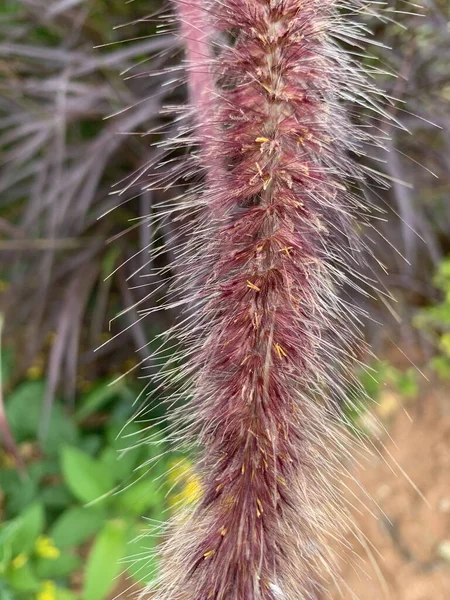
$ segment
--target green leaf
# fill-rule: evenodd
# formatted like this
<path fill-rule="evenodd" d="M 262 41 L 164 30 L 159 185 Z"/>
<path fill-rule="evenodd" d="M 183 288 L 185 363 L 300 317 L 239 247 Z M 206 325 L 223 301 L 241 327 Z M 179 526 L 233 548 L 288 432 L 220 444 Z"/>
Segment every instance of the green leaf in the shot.
<path fill-rule="evenodd" d="M 106 472 L 101 463 L 93 459 L 86 453 L 74 447 L 67 446 L 63 449 L 62 456 L 62 470 L 66 484 L 75 496 L 84 503 L 88 503 L 98 499 L 102 496 L 110 492 L 113 486 L 113 480 L 110 474 Z"/>
<path fill-rule="evenodd" d="M 101 449 L 104 443 L 102 436 L 97 434 L 90 434 L 88 435 L 84 435 L 77 446 L 80 450 L 81 449 L 90 455 L 95 456 Z"/>
<path fill-rule="evenodd" d="M 45 389 L 45 383 L 40 381 L 22 383 L 6 400 L 6 410 L 7 418 L 16 439 L 19 443 L 29 440 L 36 441 L 38 430 L 42 414 L 42 406 Z M 77 444 L 78 433 L 72 419 L 70 419 L 61 405 L 55 403 L 52 407 L 47 435 L 42 442 L 42 448 L 45 453 L 51 455 L 57 455 L 62 443 Z"/>
<path fill-rule="evenodd" d="M 148 475 L 141 480 L 133 483 L 127 489 L 117 494 L 117 502 L 123 511 L 129 511 L 134 514 L 141 515 L 145 513 L 151 508 L 164 502 L 163 493 L 158 482 L 157 486 Z"/>
<path fill-rule="evenodd" d="M 100 532 L 95 540 L 88 558 L 85 574 L 83 596 L 83 600 L 103 600 L 114 586 L 114 579 L 124 567 L 119 562 L 125 554 L 126 548 L 126 525 L 124 521 L 118 520 L 108 522 L 102 531 Z"/>
<path fill-rule="evenodd" d="M 105 519 L 105 514 L 103 510 L 97 507 L 73 507 L 65 511 L 58 519 L 50 530 L 49 535 L 53 539 L 56 546 L 61 549 L 76 546 L 84 542 L 97 532 L 103 526 Z"/>
<path fill-rule="evenodd" d="M 58 456 L 62 445 L 65 444 L 77 445 L 79 437 L 77 429 L 73 419 L 69 416 L 64 408 L 59 403 L 54 403 L 51 409 L 50 423 L 47 434 L 41 445 L 45 453 L 51 456 Z"/>
<path fill-rule="evenodd" d="M 14 373 L 14 355 L 11 349 L 5 348 L 1 348 L 1 380 L 2 388 L 6 389 Z"/>
<path fill-rule="evenodd" d="M 11 587 L 17 591 L 30 592 L 35 592 L 39 590 L 41 583 L 34 573 L 30 563 L 27 563 L 18 569 L 11 569 L 7 575 L 7 579 Z"/>
<path fill-rule="evenodd" d="M 142 461 L 143 453 L 143 445 L 139 445 L 141 429 L 136 424 L 129 424 L 121 434 L 123 427 L 118 425 L 109 425 L 107 432 L 107 439 L 114 452 L 114 467 L 115 479 L 118 483 L 124 481 Z M 107 460 L 112 461 L 112 454 Z"/>
<path fill-rule="evenodd" d="M 397 388 L 403 397 L 408 398 L 412 398 L 416 397 L 419 391 L 416 374 L 412 369 L 408 369 L 408 371 L 399 373 L 397 383 Z"/>
<path fill-rule="evenodd" d="M 443 356 L 437 356 L 431 359 L 430 364 L 431 368 L 437 373 L 439 378 L 443 381 L 446 381 L 450 379 L 450 361 L 447 357 Z"/>
<path fill-rule="evenodd" d="M 99 459 L 105 470 L 109 472 L 113 475 L 115 481 L 119 480 L 118 479 L 116 469 L 118 459 L 117 452 L 111 447 L 107 446 L 102 452 Z"/>
<path fill-rule="evenodd" d="M 55 485 L 47 486 L 42 489 L 40 493 L 39 497 L 42 502 L 47 508 L 54 509 L 63 509 L 68 505 L 72 503 L 72 496 L 65 485 L 61 484 L 57 484 Z"/>
<path fill-rule="evenodd" d="M 6 512 L 9 517 L 14 517 L 21 514 L 24 510 L 28 508 L 32 502 L 36 500 L 38 495 L 38 489 L 36 484 L 32 478 L 22 479 L 16 470 L 10 469 L 0 469 L 0 489 L 5 495 Z"/>
<path fill-rule="evenodd" d="M 35 440 L 39 421 L 41 404 L 43 395 L 45 390 L 45 383 L 41 381 L 26 382 L 16 388 L 6 399 L 6 410 L 7 418 L 16 440 L 19 443 L 28 439 L 31 437 Z"/>
<path fill-rule="evenodd" d="M 48 559 L 42 558 L 36 561 L 36 572 L 40 579 L 53 579 L 67 576 L 74 572 L 81 566 L 82 562 L 81 557 L 66 552 L 55 559 Z"/>
<path fill-rule="evenodd" d="M 158 572 L 158 558 L 154 551 L 156 544 L 156 537 L 151 535 L 142 536 L 140 531 L 134 527 L 131 539 L 126 547 L 127 563 L 127 572 L 136 582 L 146 584 L 150 583 Z"/>
<path fill-rule="evenodd" d="M 19 523 L 17 519 L 9 522 L 2 523 L 0 529 L 0 573 L 3 572 L 13 557 L 12 554 L 12 541 L 16 532 L 19 527 Z M 1 584 L 1 577 L 0 582 Z"/>
<path fill-rule="evenodd" d="M 3 600 L 15 600 L 17 599 L 16 595 L 6 583 L 5 581 L 0 580 L 0 598 Z"/>
<path fill-rule="evenodd" d="M 67 589 L 58 587 L 55 592 L 55 600 L 77 600 L 78 596 L 73 592 Z"/>
<path fill-rule="evenodd" d="M 101 408 L 121 391 L 125 385 L 124 378 L 114 383 L 113 380 L 102 382 L 99 386 L 83 397 L 82 404 L 75 414 L 75 418 L 79 423 Z"/>
<path fill-rule="evenodd" d="M 44 526 L 44 511 L 41 504 L 34 504 L 24 511 L 20 516 L 15 519 L 17 526 L 10 541 L 12 556 L 16 556 L 21 553 L 30 553 L 34 546 L 35 541 L 42 531 Z"/>

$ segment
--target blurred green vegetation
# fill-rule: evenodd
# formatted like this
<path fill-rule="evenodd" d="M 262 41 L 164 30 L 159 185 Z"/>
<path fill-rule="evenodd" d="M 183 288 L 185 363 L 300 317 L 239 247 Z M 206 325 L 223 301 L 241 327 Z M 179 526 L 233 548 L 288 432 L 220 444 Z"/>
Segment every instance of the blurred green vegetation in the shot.
<path fill-rule="evenodd" d="M 127 579 L 127 587 L 150 582 L 157 571 L 157 558 L 152 554 L 161 532 L 161 526 L 170 514 L 174 505 L 191 501 L 200 490 L 188 458 L 170 451 L 158 430 L 152 430 L 152 442 L 143 443 L 146 434 L 140 425 L 129 421 L 137 390 L 123 379 L 118 382 L 103 381 L 77 398 L 75 409 L 70 411 L 58 398 L 52 405 L 48 424 L 43 423 L 45 395 L 45 382 L 41 380 L 25 380 L 5 395 L 6 415 L 17 449 L 17 459 L 3 449 L 0 454 L 0 596 L 2 600 L 105 600 L 114 589 L 119 575 Z M 7 353 L 3 368 L 3 378 L 6 389 L 12 362 Z"/>
<path fill-rule="evenodd" d="M 447 257 L 440 265 L 433 280 L 436 287 L 440 294 L 440 298 L 438 302 L 433 305 L 425 307 L 418 312 L 413 321 L 415 326 L 424 333 L 436 351 L 436 355 L 430 360 L 430 366 L 438 375 L 442 381 L 448 381 L 450 378 L 450 257 Z"/>

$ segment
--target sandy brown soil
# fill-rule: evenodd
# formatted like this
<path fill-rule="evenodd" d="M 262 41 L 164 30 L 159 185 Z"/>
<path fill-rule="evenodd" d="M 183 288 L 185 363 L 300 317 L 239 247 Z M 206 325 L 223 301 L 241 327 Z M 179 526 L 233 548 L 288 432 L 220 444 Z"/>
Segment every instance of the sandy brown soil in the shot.
<path fill-rule="evenodd" d="M 350 553 L 341 560 L 341 573 L 349 589 L 332 593 L 333 599 L 385 600 L 450 600 L 450 392 L 441 390 L 420 394 L 419 399 L 405 405 L 388 390 L 381 399 L 377 411 L 388 432 L 381 433 L 380 454 L 374 454 L 364 468 L 355 468 L 355 476 L 373 498 L 373 503 L 366 503 L 375 516 L 354 513 L 355 522 L 372 549 L 373 559 L 378 565 L 371 564 L 363 545 L 350 534 L 355 551 L 366 560 L 362 565 L 350 559 Z M 354 486 L 356 492 L 361 498 L 361 492 Z"/>

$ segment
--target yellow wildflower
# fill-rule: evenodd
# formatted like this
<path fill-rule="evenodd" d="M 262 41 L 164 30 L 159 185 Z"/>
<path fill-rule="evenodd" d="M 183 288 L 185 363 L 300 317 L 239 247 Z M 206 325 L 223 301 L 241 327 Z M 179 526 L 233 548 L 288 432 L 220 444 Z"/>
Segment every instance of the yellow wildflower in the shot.
<path fill-rule="evenodd" d="M 19 569 L 23 567 L 26 563 L 28 560 L 28 556 L 24 553 L 19 553 L 11 562 L 11 564 L 14 569 Z"/>
<path fill-rule="evenodd" d="M 180 458 L 170 461 L 169 468 L 168 479 L 171 485 L 175 487 L 175 493 L 172 493 L 169 499 L 169 503 L 172 507 L 182 505 L 188 505 L 194 502 L 201 496 L 202 490 L 201 481 L 199 477 L 195 474 L 192 463 L 186 458 Z"/>
<path fill-rule="evenodd" d="M 48 580 L 43 583 L 42 588 L 36 596 L 36 600 L 55 600 L 56 596 L 56 584 L 52 581 Z"/>
<path fill-rule="evenodd" d="M 15 468 L 16 464 L 14 457 L 12 457 L 9 453 L 2 451 L 0 451 L 0 466 L 6 469 L 11 469 Z"/>
<path fill-rule="evenodd" d="M 168 474 L 167 476 L 169 481 L 172 485 L 177 484 L 184 480 L 188 478 L 192 472 L 192 465 L 188 459 L 184 458 L 177 458 L 169 461 L 168 468 Z"/>
<path fill-rule="evenodd" d="M 202 491 L 201 483 L 199 477 L 193 475 L 186 484 L 183 489 L 180 495 L 183 501 L 187 503 L 191 503 L 200 498 Z"/>
<path fill-rule="evenodd" d="M 35 551 L 37 555 L 43 558 L 50 559 L 57 559 L 60 555 L 60 551 L 54 544 L 53 540 L 47 536 L 42 535 L 37 538 L 35 544 Z"/>
<path fill-rule="evenodd" d="M 45 366 L 45 360 L 43 355 L 39 355 L 36 359 L 34 363 L 27 369 L 26 375 L 28 379 L 33 380 L 37 380 L 42 378 L 44 372 Z"/>

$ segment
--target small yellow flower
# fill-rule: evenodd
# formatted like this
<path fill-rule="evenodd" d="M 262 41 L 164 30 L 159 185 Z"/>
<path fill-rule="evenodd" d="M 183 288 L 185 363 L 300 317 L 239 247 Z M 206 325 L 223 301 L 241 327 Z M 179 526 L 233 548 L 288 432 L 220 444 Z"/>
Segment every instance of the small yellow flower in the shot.
<path fill-rule="evenodd" d="M 50 559 L 57 559 L 60 555 L 60 551 L 54 544 L 53 540 L 47 536 L 42 535 L 37 538 L 35 544 L 35 551 L 37 555 L 43 558 Z"/>
<path fill-rule="evenodd" d="M 202 489 L 200 479 L 196 476 L 192 476 L 186 484 L 183 489 L 180 495 L 182 497 L 183 501 L 187 503 L 191 503 L 200 498 L 202 493 Z"/>
<path fill-rule="evenodd" d="M 43 583 L 42 588 L 36 596 L 36 600 L 55 600 L 56 596 L 56 584 L 52 581 L 48 580 Z"/>
<path fill-rule="evenodd" d="M 36 360 L 27 370 L 26 375 L 28 379 L 33 380 L 37 380 L 42 378 L 44 372 L 45 362 L 43 356 L 38 356 Z"/>
<path fill-rule="evenodd" d="M 11 562 L 11 564 L 14 569 L 19 569 L 23 567 L 26 563 L 28 560 L 28 556 L 24 553 L 19 553 Z"/>
<path fill-rule="evenodd" d="M 3 451 L 0 451 L 0 466 L 6 469 L 12 469 L 16 467 L 16 463 L 14 458 L 10 454 Z"/>
<path fill-rule="evenodd" d="M 192 465 L 188 459 L 184 458 L 178 458 L 176 459 L 170 459 L 168 466 L 168 475 L 167 475 L 169 482 L 173 485 L 177 484 L 189 477 L 192 471 Z"/>
<path fill-rule="evenodd" d="M 169 483 L 175 488 L 175 492 L 170 495 L 169 504 L 173 507 L 181 505 L 186 506 L 194 502 L 201 497 L 202 491 L 201 480 L 195 472 L 192 463 L 186 458 L 181 458 L 170 461 L 168 477 Z"/>

